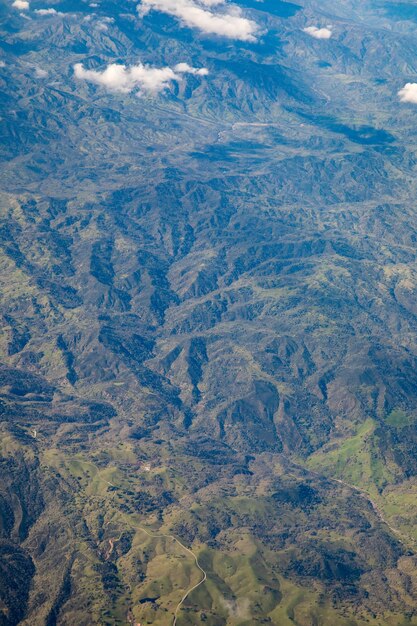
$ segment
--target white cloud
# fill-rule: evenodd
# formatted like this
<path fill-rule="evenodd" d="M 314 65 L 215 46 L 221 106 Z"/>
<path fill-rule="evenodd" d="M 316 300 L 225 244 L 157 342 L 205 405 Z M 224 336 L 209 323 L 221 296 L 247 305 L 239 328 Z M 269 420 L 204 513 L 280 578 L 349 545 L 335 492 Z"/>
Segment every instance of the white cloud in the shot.
<path fill-rule="evenodd" d="M 180 63 L 173 69 L 169 67 L 161 68 L 154 68 L 140 64 L 129 67 L 118 64 L 110 64 L 103 71 L 89 70 L 84 68 L 82 64 L 78 63 L 74 65 L 74 73 L 76 78 L 100 85 L 112 91 L 123 93 L 128 93 L 135 91 L 139 94 L 146 92 L 155 94 L 168 88 L 174 81 L 179 83 L 182 74 L 188 73 L 203 76 L 208 74 L 208 70 L 204 68 L 197 69 L 192 67 L 185 63 Z"/>
<path fill-rule="evenodd" d="M 143 16 L 153 10 L 163 12 L 178 18 L 182 24 L 191 28 L 196 28 L 207 34 L 213 34 L 243 41 L 255 41 L 259 32 L 259 27 L 256 22 L 244 17 L 240 8 L 234 4 L 230 4 L 225 0 L 142 0 L 137 8 L 139 15 Z"/>
<path fill-rule="evenodd" d="M 2 68 L 6 67 L 6 63 L 2 60 L 0 60 L 0 68 Z"/>
<path fill-rule="evenodd" d="M 397 92 L 401 102 L 406 103 L 410 103 L 417 104 L 417 83 L 407 83 L 404 87 Z"/>
<path fill-rule="evenodd" d="M 64 13 L 56 11 L 54 8 L 50 8 L 46 9 L 36 9 L 35 12 L 36 13 L 43 16 L 52 15 L 60 15 L 60 16 L 64 15 Z"/>
<path fill-rule="evenodd" d="M 108 24 L 111 24 L 115 22 L 114 18 L 107 17 L 103 17 L 95 24 L 96 28 L 101 31 L 107 31 L 108 29 Z"/>
<path fill-rule="evenodd" d="M 317 39 L 330 39 L 332 36 L 332 30 L 329 28 L 319 28 L 315 26 L 311 26 L 303 29 L 306 33 L 313 37 Z"/>
<path fill-rule="evenodd" d="M 12 7 L 13 7 L 20 10 L 28 10 L 30 6 L 28 0 L 14 0 L 13 4 L 12 2 Z"/>
<path fill-rule="evenodd" d="M 176 72 L 181 73 L 187 73 L 195 75 L 203 76 L 207 76 L 209 73 L 207 68 L 196 68 L 192 67 L 186 63 L 179 63 L 174 68 Z"/>
<path fill-rule="evenodd" d="M 48 72 L 42 68 L 36 67 L 35 70 L 35 77 L 38 78 L 44 78 L 48 76 Z"/>

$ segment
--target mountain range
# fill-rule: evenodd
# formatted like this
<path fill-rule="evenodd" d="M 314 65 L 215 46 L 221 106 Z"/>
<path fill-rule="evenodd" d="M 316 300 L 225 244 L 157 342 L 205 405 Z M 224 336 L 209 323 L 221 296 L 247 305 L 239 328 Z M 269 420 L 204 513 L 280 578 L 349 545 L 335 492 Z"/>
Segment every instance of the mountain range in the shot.
<path fill-rule="evenodd" d="M 417 626 L 417 236 L 416 197 L 417 9 L 415 3 L 380 0 L 234 0 L 144 0 L 140 3 L 19 0 L 3 2 L 0 11 L 0 199 L 0 413 L 0 626 L 85 626 L 96 625 L 215 626 Z"/>

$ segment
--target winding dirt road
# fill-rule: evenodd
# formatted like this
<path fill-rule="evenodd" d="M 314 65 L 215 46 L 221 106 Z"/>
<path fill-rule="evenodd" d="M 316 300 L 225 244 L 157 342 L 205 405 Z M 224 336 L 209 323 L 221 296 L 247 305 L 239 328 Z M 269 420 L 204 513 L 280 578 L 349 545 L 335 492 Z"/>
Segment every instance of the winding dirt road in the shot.
<path fill-rule="evenodd" d="M 153 534 L 149 532 L 143 527 L 136 527 L 141 531 L 145 533 L 152 538 L 169 538 L 175 542 L 183 549 L 192 556 L 194 560 L 197 567 L 203 575 L 200 581 L 189 589 L 186 592 L 178 604 L 175 610 L 174 615 L 172 626 L 176 626 L 177 624 L 178 614 L 182 606 L 190 594 L 207 580 L 207 575 L 206 571 L 202 568 L 200 564 L 197 556 L 192 550 L 188 548 L 178 539 L 174 535 L 166 534 Z"/>
<path fill-rule="evenodd" d="M 200 581 L 187 590 L 176 607 L 173 619 L 172 626 L 177 626 L 178 614 L 185 601 L 193 591 L 203 584 L 207 579 L 207 573 L 201 566 L 197 556 L 193 551 L 185 546 L 178 538 L 173 535 L 167 534 L 155 534 L 151 533 L 146 529 L 140 526 L 136 526 L 137 529 L 143 532 L 152 538 L 166 538 L 170 539 L 179 545 L 185 551 L 192 556 L 198 569 L 200 570 L 202 577 Z M 114 544 L 122 538 L 123 530 L 118 538 L 109 538 L 109 550 L 106 556 L 106 561 L 110 557 L 114 549 Z M 117 487 L 108 481 L 99 476 L 94 477 L 110 486 L 117 489 Z M 92 463 L 87 462 L 88 464 L 93 465 Z"/>
<path fill-rule="evenodd" d="M 287 459 L 294 467 L 301 469 L 308 474 L 315 476 L 322 480 L 327 480 L 331 482 L 337 483 L 359 494 L 363 498 L 367 500 L 371 505 L 374 512 L 380 520 L 390 531 L 396 535 L 398 541 L 405 546 L 411 543 L 416 544 L 412 539 L 407 537 L 398 529 L 392 526 L 385 517 L 384 514 L 378 505 L 366 491 L 356 486 L 339 479 L 327 476 L 321 474 Z"/>

